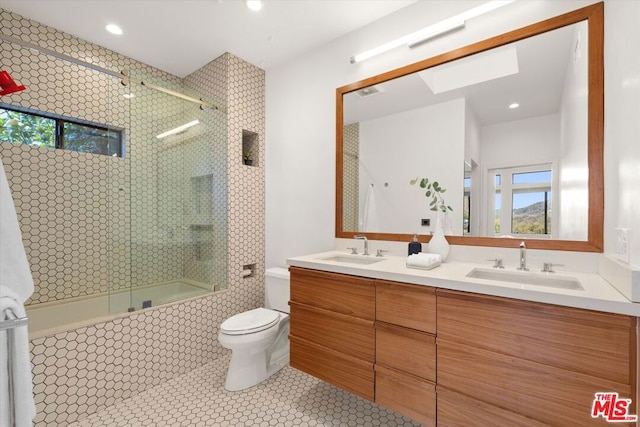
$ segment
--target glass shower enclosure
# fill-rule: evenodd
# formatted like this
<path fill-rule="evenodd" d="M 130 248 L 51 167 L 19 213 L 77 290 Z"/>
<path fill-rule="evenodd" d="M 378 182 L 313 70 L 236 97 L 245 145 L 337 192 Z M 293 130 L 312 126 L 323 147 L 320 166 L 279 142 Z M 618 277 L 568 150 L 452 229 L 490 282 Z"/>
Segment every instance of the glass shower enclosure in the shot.
<path fill-rule="evenodd" d="M 184 87 L 165 93 L 167 82 L 136 84 L 151 81 L 150 77 L 134 75 L 129 81 L 116 87 L 119 104 L 123 98 L 127 115 L 125 156 L 110 169 L 111 199 L 109 207 L 113 212 L 110 230 L 110 265 L 109 311 L 113 313 L 141 309 L 201 295 L 226 288 L 227 207 L 226 152 L 226 114 L 223 108 Z"/>

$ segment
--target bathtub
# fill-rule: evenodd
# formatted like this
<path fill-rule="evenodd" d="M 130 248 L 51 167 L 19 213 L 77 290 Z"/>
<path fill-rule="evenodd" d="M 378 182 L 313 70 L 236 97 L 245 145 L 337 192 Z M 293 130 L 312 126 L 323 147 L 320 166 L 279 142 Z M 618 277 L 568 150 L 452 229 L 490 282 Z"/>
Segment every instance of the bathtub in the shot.
<path fill-rule="evenodd" d="M 200 296 L 211 292 L 210 288 L 205 288 L 203 284 L 184 280 L 159 283 L 137 287 L 130 292 L 125 290 L 110 293 L 104 293 L 67 299 L 59 301 L 37 304 L 26 307 L 28 322 L 29 335 L 31 339 L 57 332 L 92 324 L 111 318 L 126 315 L 130 307 L 140 311 L 145 301 L 151 307 Z"/>

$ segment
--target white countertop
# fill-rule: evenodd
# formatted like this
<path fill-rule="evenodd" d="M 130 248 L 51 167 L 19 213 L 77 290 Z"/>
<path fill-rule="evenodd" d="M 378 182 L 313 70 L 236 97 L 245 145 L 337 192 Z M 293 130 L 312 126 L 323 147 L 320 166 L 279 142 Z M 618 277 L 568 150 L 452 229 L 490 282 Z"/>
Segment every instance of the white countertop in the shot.
<path fill-rule="evenodd" d="M 324 259 L 334 256 L 350 256 L 347 251 L 333 251 L 289 258 L 286 263 L 291 266 L 344 274 L 434 287 L 552 304 L 636 316 L 640 316 L 640 303 L 633 303 L 598 274 L 565 272 L 549 273 L 550 277 L 570 277 L 578 280 L 584 289 L 574 290 L 535 285 L 525 285 L 493 280 L 470 278 L 465 276 L 474 268 L 491 269 L 490 265 L 459 262 L 446 262 L 431 270 L 424 270 L 405 267 L 407 257 L 385 256 L 382 261 L 367 265 L 331 261 Z M 513 267 L 507 267 L 501 272 L 512 272 L 516 274 L 523 274 Z M 366 258 L 362 254 L 353 257 Z M 375 259 L 374 255 L 366 257 Z M 531 274 L 538 274 L 534 270 Z"/>

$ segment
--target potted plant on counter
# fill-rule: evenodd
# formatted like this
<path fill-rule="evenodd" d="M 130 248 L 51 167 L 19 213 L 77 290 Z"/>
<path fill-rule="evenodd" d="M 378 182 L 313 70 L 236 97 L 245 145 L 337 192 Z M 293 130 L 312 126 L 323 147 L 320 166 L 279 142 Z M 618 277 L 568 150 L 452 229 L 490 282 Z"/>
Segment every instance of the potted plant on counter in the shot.
<path fill-rule="evenodd" d="M 429 204 L 430 210 L 436 212 L 436 223 L 434 231 L 428 245 L 429 252 L 440 254 L 443 262 L 447 258 L 449 251 L 449 244 L 444 235 L 444 228 L 445 217 L 448 212 L 453 210 L 451 206 L 446 204 L 443 195 L 447 191 L 436 181 L 431 181 L 427 178 L 417 178 L 410 180 L 410 185 L 419 184 L 420 188 L 425 190 L 425 196 L 429 199 L 431 199 Z"/>

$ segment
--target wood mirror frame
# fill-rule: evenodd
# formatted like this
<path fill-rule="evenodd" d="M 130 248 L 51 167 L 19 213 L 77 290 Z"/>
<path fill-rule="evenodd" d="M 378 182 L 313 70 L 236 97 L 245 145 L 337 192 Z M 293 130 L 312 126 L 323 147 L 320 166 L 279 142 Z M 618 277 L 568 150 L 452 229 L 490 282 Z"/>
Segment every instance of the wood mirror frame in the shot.
<path fill-rule="evenodd" d="M 589 172 L 588 181 L 589 200 L 588 205 L 588 228 L 586 241 L 537 239 L 526 238 L 527 247 L 533 249 L 596 252 L 603 252 L 604 186 L 603 146 L 604 141 L 604 6 L 601 2 L 463 47 L 399 68 L 336 89 L 336 198 L 335 221 L 337 238 L 353 238 L 356 234 L 365 235 L 371 240 L 410 241 L 412 234 L 379 233 L 348 231 L 343 231 L 343 132 L 344 128 L 343 115 L 343 95 L 367 87 L 491 49 L 582 21 L 588 21 L 588 124 L 587 147 Z M 454 236 L 446 235 L 449 244 L 460 245 L 517 248 L 522 239 L 511 238 Z M 420 242 L 428 242 L 431 235 L 420 235 Z"/>

